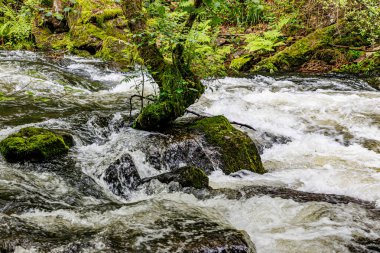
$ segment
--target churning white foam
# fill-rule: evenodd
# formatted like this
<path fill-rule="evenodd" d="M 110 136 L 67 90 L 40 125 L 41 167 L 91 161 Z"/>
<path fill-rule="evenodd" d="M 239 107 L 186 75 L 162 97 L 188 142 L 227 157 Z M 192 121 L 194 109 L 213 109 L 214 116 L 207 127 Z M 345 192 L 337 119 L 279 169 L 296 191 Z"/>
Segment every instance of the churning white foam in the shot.
<path fill-rule="evenodd" d="M 311 192 L 341 194 L 372 201 L 380 201 L 380 154 L 370 149 L 362 143 L 369 140 L 375 142 L 380 140 L 380 93 L 370 89 L 362 90 L 352 82 L 348 83 L 318 79 L 301 84 L 288 80 L 284 81 L 259 76 L 253 79 L 247 79 L 227 78 L 211 82 L 205 82 L 208 88 L 205 94 L 193 108 L 214 115 L 224 115 L 231 120 L 254 126 L 259 131 L 250 134 L 257 136 L 264 133 L 269 133 L 275 136 L 285 137 L 288 141 L 284 143 L 275 143 L 271 147 L 264 149 L 262 157 L 264 165 L 270 172 L 265 175 L 249 175 L 245 179 L 256 183 L 270 181 L 296 189 Z"/>

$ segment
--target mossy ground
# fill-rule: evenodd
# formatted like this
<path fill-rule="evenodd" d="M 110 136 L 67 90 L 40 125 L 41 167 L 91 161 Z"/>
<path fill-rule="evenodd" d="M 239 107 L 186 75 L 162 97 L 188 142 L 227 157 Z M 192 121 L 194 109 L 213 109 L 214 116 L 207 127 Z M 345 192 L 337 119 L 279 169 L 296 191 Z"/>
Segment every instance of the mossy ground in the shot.
<path fill-rule="evenodd" d="M 78 0 L 75 7 L 77 13 L 68 14 L 69 32 L 57 33 L 44 26 L 44 16 L 41 14 L 36 16 L 32 30 L 37 48 L 43 50 L 61 50 L 84 57 L 93 56 L 112 62 L 121 69 L 132 69 L 138 60 L 138 55 L 136 46 L 131 43 L 131 36 L 126 29 L 127 22 L 124 17 L 120 6 L 113 1 L 104 0 L 100 1 L 93 0 L 87 1 Z"/>
<path fill-rule="evenodd" d="M 254 66 L 253 71 L 256 72 L 266 72 L 289 71 L 293 71 L 309 60 L 313 54 L 319 49 L 326 46 L 331 42 L 332 36 L 335 30 L 335 26 L 331 26 L 321 29 L 319 29 L 307 36 L 297 41 L 292 45 L 279 52 L 268 58 L 266 58 Z"/>
<path fill-rule="evenodd" d="M 45 129 L 32 127 L 28 127 L 22 129 L 18 132 L 7 137 L 7 138 L 0 142 L 0 152 L 8 162 L 19 162 L 28 161 L 37 162 L 42 161 L 61 155 L 65 154 L 69 151 L 69 147 L 73 143 L 66 143 L 64 139 L 65 138 L 50 131 Z"/>
<path fill-rule="evenodd" d="M 204 134 L 207 141 L 212 145 L 218 148 L 221 154 L 223 163 L 222 169 L 227 175 L 243 169 L 253 171 L 262 174 L 266 172 L 262 164 L 260 156 L 255 145 L 248 135 L 234 128 L 224 116 L 217 116 L 213 117 L 202 119 L 195 122 L 190 128 L 199 131 Z"/>

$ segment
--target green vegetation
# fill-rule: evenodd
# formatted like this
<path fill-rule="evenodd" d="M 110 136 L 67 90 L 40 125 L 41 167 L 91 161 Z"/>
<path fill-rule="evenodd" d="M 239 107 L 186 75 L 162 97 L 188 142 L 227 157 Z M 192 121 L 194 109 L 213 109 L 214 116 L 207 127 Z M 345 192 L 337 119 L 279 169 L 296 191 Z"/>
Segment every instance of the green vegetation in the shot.
<path fill-rule="evenodd" d="M 69 151 L 69 147 L 73 145 L 72 139 L 67 134 L 59 135 L 45 129 L 32 127 L 28 127 L 22 129 L 18 132 L 9 136 L 0 142 L 0 152 L 8 162 L 20 162 L 27 161 L 38 162 L 50 159 L 57 156 L 65 154 Z"/>
<path fill-rule="evenodd" d="M 193 0 L 179 1 L 145 1 L 140 12 L 145 20 L 145 27 L 142 33 L 132 31 L 128 25 L 130 23 L 122 11 L 123 1 L 107 0 L 27 0 L 23 1 L 0 0 L 0 47 L 8 49 L 25 49 L 58 50 L 84 56 L 95 56 L 114 63 L 122 69 L 132 69 L 136 63 L 148 65 L 138 52 L 139 43 L 136 37 L 146 36 L 147 42 L 155 45 L 166 63 L 173 64 L 173 52 L 178 43 L 183 44 L 182 60 L 195 75 L 200 78 L 216 77 L 234 74 L 250 70 L 254 72 L 261 71 L 341 72 L 356 73 L 364 69 L 366 74 L 372 74 L 371 55 L 361 54 L 367 50 L 378 49 L 380 38 L 380 8 L 377 0 L 303 0 L 299 1 L 229 0 L 204 0 L 195 9 Z M 320 52 L 314 51 L 334 50 L 335 60 L 326 61 Z M 171 70 L 165 70 L 166 74 L 170 72 L 174 76 L 170 79 L 178 78 L 178 72 Z M 185 28 L 190 15 L 194 17 L 191 27 Z M 328 35 L 320 34 L 329 27 L 335 27 Z M 56 2 L 60 3 L 58 9 L 53 7 Z M 180 86 L 173 90 L 183 90 Z M 177 97 L 172 92 L 171 97 Z"/>
<path fill-rule="evenodd" d="M 243 169 L 253 171 L 262 174 L 266 172 L 261 162 L 261 158 L 255 145 L 248 135 L 234 128 L 224 116 L 214 116 L 216 117 L 207 118 L 196 121 L 190 128 L 199 131 L 204 134 L 207 141 L 218 149 L 222 157 L 223 162 L 222 169 L 227 175 Z"/>
<path fill-rule="evenodd" d="M 22 48 L 31 49 L 33 45 L 32 36 L 32 18 L 33 18 L 31 6 L 33 3 L 33 1 L 26 1 L 24 5 L 20 6 L 13 1 L 1 0 L 0 3 L 0 44 L 7 48 L 24 49 Z"/>
<path fill-rule="evenodd" d="M 136 64 L 142 65 L 151 75 L 160 88 L 160 94 L 154 99 L 154 103 L 143 108 L 134 125 L 136 128 L 151 130 L 162 128 L 183 114 L 188 106 L 202 95 L 204 88 L 200 79 L 247 73 L 268 72 L 297 72 L 316 73 L 335 72 L 360 74 L 364 76 L 378 76 L 378 53 L 380 49 L 380 8 L 378 0 L 303 0 L 299 1 L 229 0 L 142 1 L 134 0 L 0 0 L 0 47 L 7 49 L 18 49 L 59 50 L 63 53 L 71 53 L 86 57 L 91 56 L 110 61 L 123 70 L 134 68 Z"/>
<path fill-rule="evenodd" d="M 265 59 L 257 64 L 254 69 L 256 71 L 268 71 L 272 72 L 280 70 L 288 70 L 293 71 L 304 63 L 308 61 L 313 54 L 319 49 L 329 44 L 331 40 L 334 29 L 334 26 L 330 26 L 325 28 L 319 29 L 306 37 L 299 40 L 292 45 L 272 56 Z"/>

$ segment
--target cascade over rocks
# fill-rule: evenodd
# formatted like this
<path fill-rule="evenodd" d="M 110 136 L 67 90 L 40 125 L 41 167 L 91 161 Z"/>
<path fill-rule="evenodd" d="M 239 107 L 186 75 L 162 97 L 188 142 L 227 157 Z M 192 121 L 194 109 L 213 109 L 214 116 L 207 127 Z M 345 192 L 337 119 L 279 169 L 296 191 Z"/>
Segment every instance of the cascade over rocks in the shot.
<path fill-rule="evenodd" d="M 185 119 L 181 122 L 177 121 L 172 127 L 165 130 L 164 134 L 155 134 L 150 136 L 148 141 L 141 144 L 138 149 L 143 150 L 146 157 L 145 163 L 159 172 L 164 172 L 154 177 L 141 178 L 132 156 L 127 153 L 117 160 L 104 171 L 103 178 L 107 183 L 115 194 L 128 199 L 128 191 L 124 189 L 134 190 L 144 183 L 148 182 L 155 179 L 163 183 L 177 182 L 183 187 L 192 187 L 197 189 L 208 188 L 208 180 L 207 176 L 213 171 L 220 169 L 226 174 L 233 173 L 244 169 L 250 171 L 261 174 L 265 173 L 266 171 L 262 164 L 258 150 L 253 142 L 248 135 L 234 128 L 224 116 L 215 116 L 215 117 L 196 119 Z"/>
<path fill-rule="evenodd" d="M 128 192 L 127 194 L 128 189 L 136 189 L 141 183 L 141 179 L 139 175 L 136 167 L 131 156 L 129 154 L 125 154 L 120 158 L 118 159 L 107 168 L 104 173 L 103 179 L 107 182 L 110 189 L 115 195 L 121 196 L 128 199 Z"/>
<path fill-rule="evenodd" d="M 43 128 L 28 127 L 22 129 L 18 132 L 9 136 L 0 142 L 0 153 L 4 156 L 5 160 L 12 163 L 28 161 L 37 162 L 48 160 L 57 156 L 63 155 L 68 153 L 70 147 L 74 145 L 74 141 L 70 135 L 61 131 L 54 132 Z"/>

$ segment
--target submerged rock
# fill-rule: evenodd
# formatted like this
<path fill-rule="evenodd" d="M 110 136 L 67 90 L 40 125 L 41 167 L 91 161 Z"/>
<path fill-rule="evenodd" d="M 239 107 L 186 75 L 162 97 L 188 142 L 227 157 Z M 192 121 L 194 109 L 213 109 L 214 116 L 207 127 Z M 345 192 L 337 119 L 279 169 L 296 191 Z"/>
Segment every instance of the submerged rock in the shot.
<path fill-rule="evenodd" d="M 114 162 L 105 170 L 103 178 L 105 182 L 107 182 L 109 189 L 116 195 L 121 196 L 125 198 L 129 198 L 129 191 L 137 188 L 141 183 L 141 179 L 139 175 L 136 167 L 131 156 L 129 154 L 125 154 Z"/>
<path fill-rule="evenodd" d="M 224 173 L 229 174 L 239 171 L 243 169 L 257 173 L 264 173 L 267 171 L 263 167 L 259 153 L 252 139 L 246 134 L 234 128 L 226 118 L 222 116 L 216 116 L 216 117 L 196 119 L 183 119 L 184 121 L 178 122 L 171 128 L 166 129 L 164 133 L 151 133 L 147 136 L 145 135 L 132 150 L 141 150 L 144 156 L 137 159 L 143 159 L 144 164 L 152 170 L 154 177 L 141 178 L 137 167 L 134 160 L 136 155 L 128 154 L 128 151 L 106 169 L 102 177 L 106 183 L 110 186 L 111 191 L 117 195 L 128 199 L 131 190 L 135 190 L 142 184 L 156 179 L 163 183 L 178 182 L 180 186 L 198 189 L 208 188 L 208 180 L 207 175 L 213 171 L 221 169 Z"/>
<path fill-rule="evenodd" d="M 68 154 L 69 149 L 74 143 L 72 137 L 66 133 L 55 133 L 49 130 L 40 128 L 30 127 L 22 129 L 18 132 L 9 136 L 0 142 L 0 152 L 9 163 L 22 162 L 26 161 L 37 162 L 44 161 L 60 155 Z"/>
<path fill-rule="evenodd" d="M 217 116 L 213 117 L 198 120 L 190 125 L 190 129 L 196 130 L 205 136 L 207 142 L 211 145 L 217 148 L 221 155 L 221 162 L 220 166 L 224 173 L 229 174 L 243 169 L 262 174 L 266 172 L 262 164 L 259 153 L 254 143 L 248 135 L 234 128 L 224 116 Z"/>
<path fill-rule="evenodd" d="M 164 173 L 154 177 L 144 179 L 143 182 L 147 182 L 156 179 L 162 183 L 178 182 L 182 187 L 192 187 L 197 189 L 208 188 L 209 186 L 209 180 L 207 176 L 202 169 L 196 167 L 190 166 L 186 166 L 188 167 L 183 167 L 176 170 L 172 172 Z"/>

